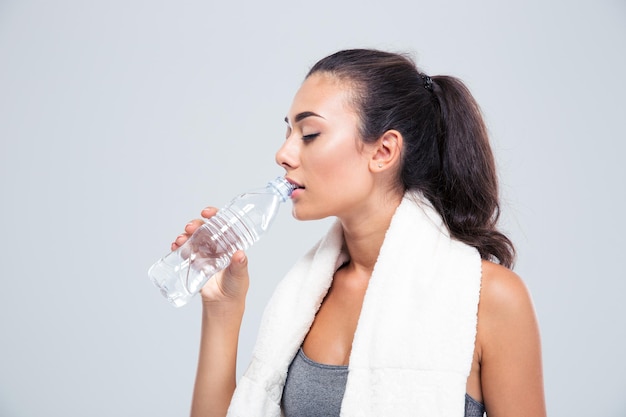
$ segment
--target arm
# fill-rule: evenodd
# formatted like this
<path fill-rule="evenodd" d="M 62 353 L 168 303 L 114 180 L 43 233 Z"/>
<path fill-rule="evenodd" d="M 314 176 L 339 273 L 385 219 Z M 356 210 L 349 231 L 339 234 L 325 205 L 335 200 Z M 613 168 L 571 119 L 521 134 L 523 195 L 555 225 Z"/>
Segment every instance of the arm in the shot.
<path fill-rule="evenodd" d="M 545 417 L 546 413 L 544 396 L 539 329 L 529 293 L 521 280 L 516 274 L 504 267 L 485 261 L 483 265 L 483 278 L 478 316 L 478 326 L 477 343 L 479 350 L 482 393 L 488 417 Z"/>
<path fill-rule="evenodd" d="M 233 256 L 228 267 L 211 278 L 201 290 L 202 304 L 202 328 L 198 364 L 191 409 L 191 417 L 209 417 L 225 416 L 236 386 L 236 362 L 239 333 L 245 307 L 245 299 L 249 285 L 246 255 L 241 251 L 237 251 Z M 178 249 L 198 227 L 203 224 L 202 220 L 194 220 L 185 227 L 185 233 L 181 234 L 172 245 L 172 250 Z M 218 211 L 213 208 L 208 208 L 202 211 L 202 216 L 208 219 Z"/>

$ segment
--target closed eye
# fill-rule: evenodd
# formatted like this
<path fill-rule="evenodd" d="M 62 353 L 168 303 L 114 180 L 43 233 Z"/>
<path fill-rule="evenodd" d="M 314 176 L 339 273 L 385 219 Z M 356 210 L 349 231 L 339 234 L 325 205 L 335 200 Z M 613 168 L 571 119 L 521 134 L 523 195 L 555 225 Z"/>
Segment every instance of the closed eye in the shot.
<path fill-rule="evenodd" d="M 319 133 L 313 133 L 315 134 L 304 135 L 302 136 L 302 140 L 305 141 L 310 141 L 316 138 L 321 134 Z"/>

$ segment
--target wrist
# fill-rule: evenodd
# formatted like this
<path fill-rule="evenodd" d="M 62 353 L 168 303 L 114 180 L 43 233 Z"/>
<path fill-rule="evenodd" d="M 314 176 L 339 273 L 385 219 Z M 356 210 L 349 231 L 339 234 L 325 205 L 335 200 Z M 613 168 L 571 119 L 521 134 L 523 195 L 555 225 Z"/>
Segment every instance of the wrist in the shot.
<path fill-rule="evenodd" d="M 216 318 L 222 320 L 241 320 L 245 310 L 245 300 L 239 301 L 230 301 L 226 302 L 224 301 L 202 300 L 202 306 L 203 314 L 209 318 Z"/>

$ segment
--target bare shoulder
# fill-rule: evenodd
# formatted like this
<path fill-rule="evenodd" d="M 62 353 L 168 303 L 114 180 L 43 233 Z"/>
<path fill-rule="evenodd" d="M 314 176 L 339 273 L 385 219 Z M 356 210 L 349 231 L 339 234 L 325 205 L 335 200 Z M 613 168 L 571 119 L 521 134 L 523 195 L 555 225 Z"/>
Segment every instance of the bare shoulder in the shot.
<path fill-rule="evenodd" d="M 485 348 L 503 348 L 503 344 L 512 343 L 521 336 L 527 338 L 538 339 L 538 328 L 531 297 L 526 285 L 520 277 L 510 269 L 488 261 L 482 261 L 482 280 L 480 300 L 478 312 L 478 340 L 480 349 L 479 353 L 485 354 Z"/>
<path fill-rule="evenodd" d="M 489 416 L 523 415 L 536 416 L 545 416 L 539 328 L 530 294 L 522 279 L 514 272 L 502 266 L 483 260 L 482 286 L 478 314 L 478 323 L 476 348 L 480 363 L 483 396 Z"/>
<path fill-rule="evenodd" d="M 522 279 L 513 271 L 503 266 L 487 261 L 482 261 L 482 271 L 481 302 L 484 312 L 490 312 L 498 313 L 497 316 L 504 318 L 510 314 L 516 315 L 530 308 L 532 311 L 532 304 L 530 295 L 528 290 Z M 500 316 L 504 313 L 505 317 Z"/>

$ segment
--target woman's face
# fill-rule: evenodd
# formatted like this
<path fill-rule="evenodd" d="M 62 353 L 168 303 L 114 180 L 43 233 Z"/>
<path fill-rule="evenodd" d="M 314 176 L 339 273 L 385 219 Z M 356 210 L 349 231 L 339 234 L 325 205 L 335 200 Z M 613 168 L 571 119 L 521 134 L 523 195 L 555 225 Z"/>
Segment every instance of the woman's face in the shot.
<path fill-rule="evenodd" d="M 331 216 L 344 217 L 358 210 L 371 192 L 373 180 L 369 167 L 372 146 L 363 144 L 358 133 L 358 117 L 350 101 L 350 91 L 346 84 L 327 74 L 317 73 L 308 77 L 295 95 L 292 105 L 286 118 L 287 128 L 286 140 L 276 155 L 276 162 L 286 170 L 286 178 L 301 187 L 295 190 L 292 195 L 294 217 L 301 220 L 317 219 Z"/>

